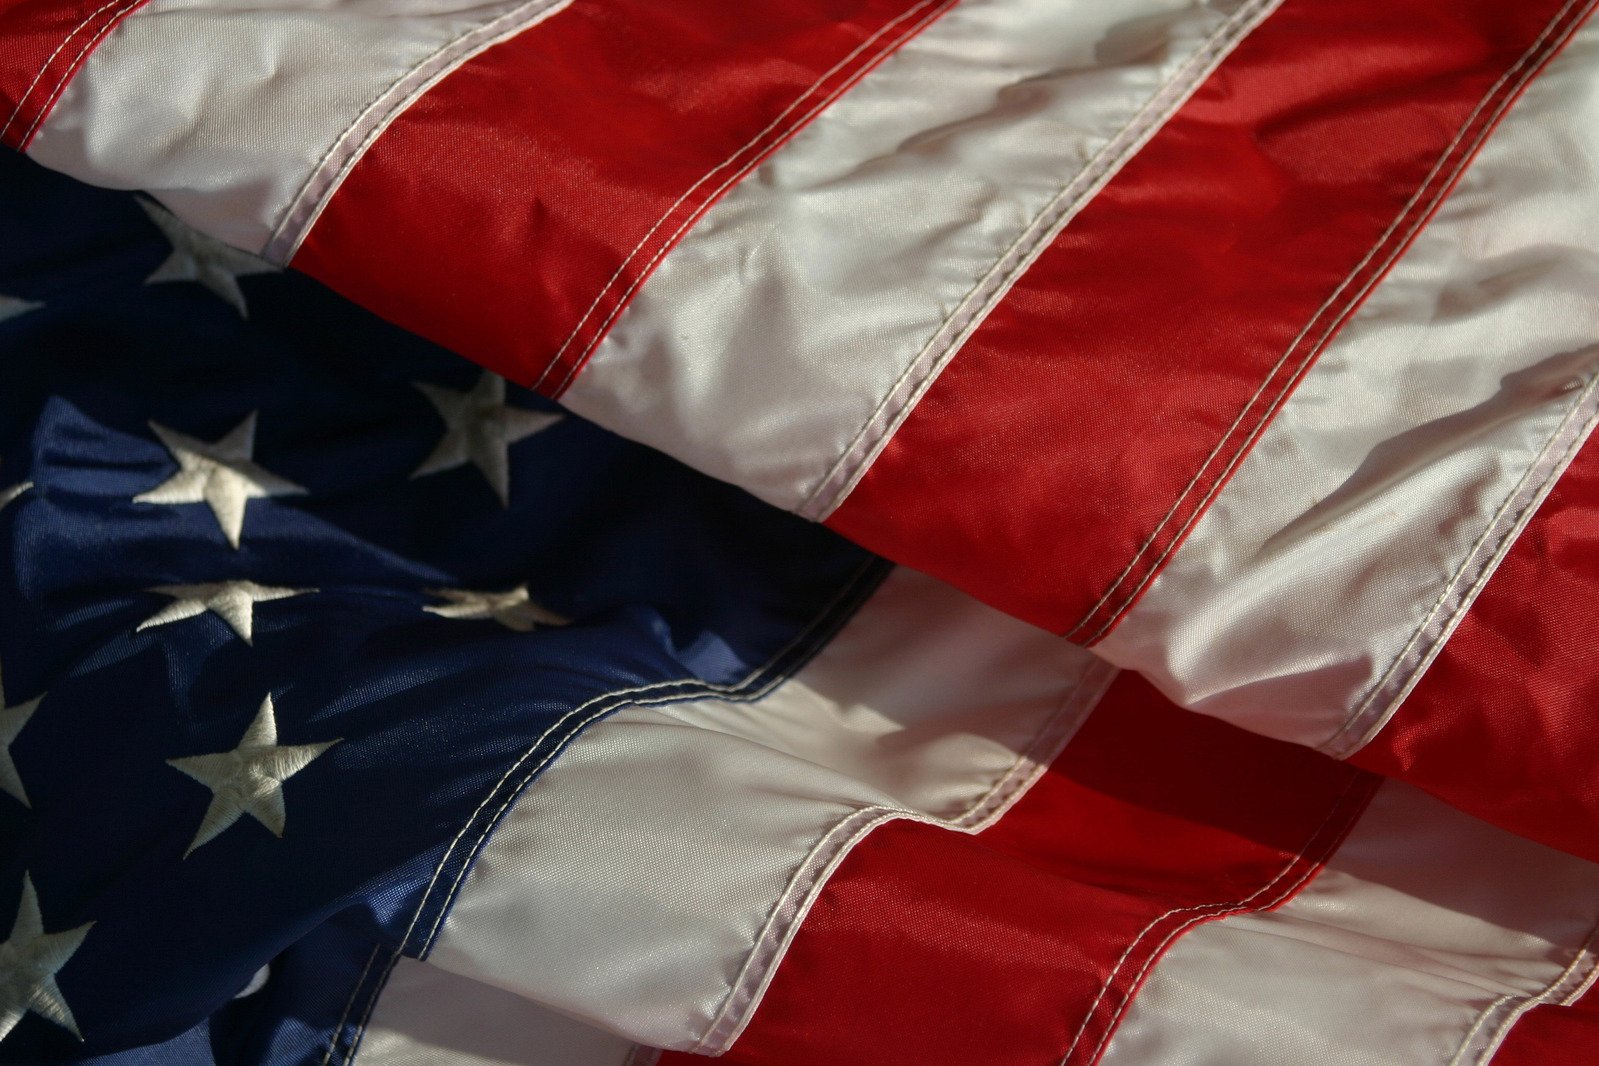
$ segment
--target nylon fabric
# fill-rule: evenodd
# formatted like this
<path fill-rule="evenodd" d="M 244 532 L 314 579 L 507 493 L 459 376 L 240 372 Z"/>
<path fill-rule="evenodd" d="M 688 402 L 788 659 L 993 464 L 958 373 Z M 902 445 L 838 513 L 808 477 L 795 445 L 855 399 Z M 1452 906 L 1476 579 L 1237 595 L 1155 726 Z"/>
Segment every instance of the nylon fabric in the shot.
<path fill-rule="evenodd" d="M 1256 1066 L 1332 1062 L 1345 1066 L 1450 1066 L 1481 1061 L 1515 1015 L 1549 992 L 1561 998 L 1593 973 L 1595 958 L 1586 947 L 1599 921 L 1599 866 L 1549 849 L 1455 811 L 1411 786 L 1388 782 L 1325 868 L 1303 891 L 1276 910 L 1230 917 L 1200 928 L 1176 943 L 1154 969 L 1107 1049 L 1103 1066 Z M 1547 1064 L 1581 1060 L 1549 1057 Z"/>
<path fill-rule="evenodd" d="M 1492 0 L 1322 4 L 1289 0 L 1233 50 L 1204 84 L 1043 253 L 944 370 L 827 524 L 873 550 L 946 579 L 986 602 L 1084 643 L 1100 639 L 1145 589 L 1321 348 L 1424 222 L 1510 102 L 1592 5 L 1554 0 L 1505 6 Z"/>
<path fill-rule="evenodd" d="M 262 253 L 303 187 L 313 182 L 373 105 L 403 106 L 408 98 L 388 99 L 389 89 L 442 52 L 453 63 L 467 58 L 448 49 L 502 18 L 521 30 L 565 6 L 566 0 L 263 0 L 245 5 L 208 3 L 200 0 L 153 0 L 109 34 L 83 65 L 31 142 L 28 154 L 45 165 L 98 186 L 148 191 L 194 227 L 245 250 Z M 160 76 L 152 76 L 152 61 L 160 63 Z"/>
<path fill-rule="evenodd" d="M 118 23 L 142 5 L 143 0 L 6 0 L 0 4 L 0 82 L 0 143 L 13 147 L 25 146 L 80 66 Z"/>
<path fill-rule="evenodd" d="M 1504 559 L 1427 673 L 1381 732 L 1352 758 L 1358 764 L 1416 783 L 1453 804 L 1531 838 L 1599 862 L 1599 740 L 1593 736 L 1593 708 L 1599 704 L 1599 667 L 1591 653 L 1599 634 L 1599 449 L 1589 440 Z"/>
<path fill-rule="evenodd" d="M 1364 806 L 1374 778 L 1304 749 L 1261 738 L 1173 707 L 1141 681 L 1125 673 L 1051 767 L 1000 821 L 974 836 L 903 821 L 880 826 L 855 845 L 821 889 L 750 1025 L 722 1061 L 743 1066 L 820 1062 L 882 1066 L 935 1062 L 1014 1066 L 1093 1063 L 1149 964 L 1190 927 L 1229 913 L 1276 906 L 1313 874 Z"/>
<path fill-rule="evenodd" d="M 581 1066 L 629 1066 L 635 1045 L 618 1037 L 563 1016 L 523 998 L 466 979 L 409 958 L 401 958 L 388 979 L 349 1066 Z"/>
<path fill-rule="evenodd" d="M 863 75 L 942 13 L 954 0 L 684 0 L 665 6 L 645 0 L 578 3 L 533 33 L 513 38 L 460 67 L 396 120 L 334 194 L 292 263 L 364 306 L 519 381 L 553 393 L 637 282 L 716 199 Z"/>
<path fill-rule="evenodd" d="M 1225 54 L 1275 3 L 1191 3 L 1186 0 L 1098 0 L 1065 4 L 1044 0 L 966 0 L 873 71 L 733 189 L 665 256 L 561 398 L 571 409 L 810 518 L 826 515 L 830 473 L 860 462 L 920 381 L 1003 293 L 1008 281 Z"/>
<path fill-rule="evenodd" d="M 942 818 L 955 825 L 980 825 L 1024 789 L 1103 690 L 1107 669 L 1090 655 L 980 605 L 923 575 L 898 570 L 809 665 L 752 703 L 713 699 L 627 708 L 590 727 L 520 797 L 479 854 L 428 961 L 652 1045 L 717 1051 L 743 1025 L 781 951 L 789 924 L 853 826 L 891 817 Z"/>
<path fill-rule="evenodd" d="M 1256 731 L 1346 755 L 1379 727 L 1447 637 L 1483 575 L 1490 572 L 1599 410 L 1592 383 L 1599 367 L 1599 26 L 1589 24 L 1530 88 L 1434 219 L 1304 381 L 1125 622 L 1096 648 L 1108 660 L 1140 670 L 1180 704 Z M 1544 758 L 1502 760 L 1505 772 L 1549 773 L 1562 763 Z M 1440 773 L 1476 774 L 1492 749 Z M 1582 775 L 1554 774 L 1593 802 Z M 1471 808 L 1481 816 L 1496 819 L 1489 802 Z M 1583 676 L 1577 664 L 1556 674 Z"/>

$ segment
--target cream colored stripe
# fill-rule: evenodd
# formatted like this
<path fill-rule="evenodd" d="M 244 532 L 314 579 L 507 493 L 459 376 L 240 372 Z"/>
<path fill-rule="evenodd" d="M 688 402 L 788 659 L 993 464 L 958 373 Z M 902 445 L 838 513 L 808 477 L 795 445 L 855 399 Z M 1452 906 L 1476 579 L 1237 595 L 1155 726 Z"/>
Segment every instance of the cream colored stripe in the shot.
<path fill-rule="evenodd" d="M 1522 1008 L 1571 998 L 1595 970 L 1592 936 L 1599 919 L 1599 867 L 1479 822 L 1405 785 L 1386 784 L 1327 867 L 1303 892 L 1278 910 L 1226 918 L 1191 931 L 1158 961 L 1109 1045 L 1101 1066 L 1396 1066 L 1462 1066 L 1486 1062 Z"/>
<path fill-rule="evenodd" d="M 1096 649 L 1111 661 L 1145 673 L 1178 703 L 1253 730 L 1348 756 L 1379 730 L 1422 673 L 1599 415 L 1599 211 L 1599 26 L 1589 25 L 1530 87 L 1429 225 L 1313 368 L 1138 604 Z"/>
<path fill-rule="evenodd" d="M 497 41 L 525 30 L 569 4 L 569 0 L 264 0 L 243 4 L 198 0 L 153 0 L 118 25 L 88 58 L 41 126 L 27 153 L 45 165 L 99 186 L 148 190 L 189 224 L 238 247 L 285 261 L 350 167 L 395 116 L 447 73 Z"/>
<path fill-rule="evenodd" d="M 887 59 L 719 201 L 659 263 L 563 398 L 575 411 L 779 505 L 820 519 L 834 507 L 956 349 L 1056 233 L 1277 2 L 1273 0 L 965 0 Z"/>
<path fill-rule="evenodd" d="M 633 1066 L 634 1045 L 620 1037 L 564 1016 L 514 994 L 476 982 L 409 958 L 401 958 L 392 972 L 360 1040 L 359 1049 L 350 1066 Z"/>
<path fill-rule="evenodd" d="M 730 1044 L 752 1012 L 817 888 L 851 845 L 882 820 L 908 817 L 971 830 L 988 823 L 1020 795 L 1097 699 L 1112 671 L 1094 658 L 912 571 L 898 571 L 797 676 L 752 704 L 720 699 L 626 709 L 589 728 L 527 789 L 480 854 L 430 956 L 430 963 L 506 989 L 647 1044 L 715 1054 Z"/>

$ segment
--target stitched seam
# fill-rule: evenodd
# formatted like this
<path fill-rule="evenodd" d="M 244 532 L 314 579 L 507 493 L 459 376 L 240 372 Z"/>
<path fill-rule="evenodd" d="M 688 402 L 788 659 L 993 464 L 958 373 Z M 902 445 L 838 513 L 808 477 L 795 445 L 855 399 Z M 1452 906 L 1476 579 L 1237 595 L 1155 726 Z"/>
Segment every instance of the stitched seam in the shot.
<path fill-rule="evenodd" d="M 1327 314 L 1374 260 L 1408 218 L 1412 222 L 1404 238 L 1390 247 L 1384 263 L 1329 325 L 1313 346 L 1307 349 L 1283 388 L 1261 413 L 1261 418 L 1242 441 L 1209 491 L 1136 588 L 1124 596 L 1102 625 L 1084 643 L 1093 643 L 1105 634 L 1152 578 L 1219 489 L 1294 382 L 1335 331 L 1425 223 L 1515 97 L 1502 91 L 1543 47 L 1580 0 L 1569 0 L 1516 62 L 1503 73 L 1474 108 L 1395 219 L 1307 323 L 1271 369 L 1164 516 L 1103 595 L 1066 636 L 1073 639 L 1124 584 L 1204 478 L 1214 461 L 1225 452 L 1226 446 L 1323 315 Z M 1434 182 L 1464 141 L 1476 130 L 1471 147 L 1457 158 L 1449 178 L 1434 189 Z M 1486 108 L 1497 102 L 1493 117 L 1479 127 L 1478 120 Z M 1535 72 L 1534 68 L 1523 72 L 1517 90 Z M 1416 211 L 1430 191 L 1431 204 Z"/>
<path fill-rule="evenodd" d="M 26 103 L 55 60 L 77 34 L 89 26 L 91 22 L 103 12 L 112 7 L 125 2 L 125 0 L 109 0 L 105 4 L 85 16 L 61 41 L 46 59 L 19 98 L 4 126 L 0 126 L 0 138 L 6 134 L 19 116 Z"/>
<path fill-rule="evenodd" d="M 27 129 L 18 139 L 18 149 L 25 149 L 42 121 L 48 114 L 71 76 L 91 49 L 108 31 L 116 26 L 122 16 L 141 4 L 144 0 L 110 0 L 89 15 L 68 34 L 51 54 L 20 98 L 4 127 L 0 127 L 0 137 L 4 136 L 22 114 L 24 106 L 69 42 L 110 8 L 118 8 L 104 17 L 104 24 L 92 35 L 64 69 Z"/>
<path fill-rule="evenodd" d="M 875 559 L 863 565 L 819 614 L 817 619 L 763 665 L 753 670 L 735 685 L 680 681 L 656 683 L 599 695 L 568 711 L 548 727 L 510 767 L 464 822 L 437 865 L 400 942 L 402 946 L 409 942 L 446 865 L 481 814 L 488 808 L 498 794 L 548 739 L 570 721 L 578 728 L 621 706 L 661 703 L 703 695 L 734 694 L 798 650 L 815 635 L 828 629 L 832 614 L 854 595 L 864 595 L 861 585 L 879 565 Z M 419 956 L 425 958 L 449 908 L 445 905 L 430 929 Z M 510 794 L 512 798 L 557 752 L 545 756 Z M 672 689 L 671 693 L 650 701 L 622 701 L 620 697 L 657 693 Z M 479 846 L 508 804 L 508 800 L 473 843 Z M 452 898 L 469 864 L 464 864 L 445 900 Z"/>
<path fill-rule="evenodd" d="M 1198 915 L 1186 919 L 1170 932 L 1149 954 L 1138 973 L 1128 985 L 1118 1006 L 1107 1021 L 1106 1028 L 1089 1059 L 1090 1064 L 1098 1062 L 1122 1021 L 1138 990 L 1174 940 L 1199 924 L 1240 914 L 1273 910 L 1297 895 L 1314 876 L 1324 868 L 1332 853 L 1347 835 L 1376 787 L 1376 783 L 1368 782 L 1364 790 L 1356 790 L 1352 784 L 1350 792 L 1340 798 L 1337 805 L 1349 805 L 1349 810 L 1343 822 L 1314 859 L 1306 858 L 1303 872 L 1269 901 L 1256 906 L 1231 909 L 1212 915 Z"/>
<path fill-rule="evenodd" d="M 382 974 L 377 978 L 372 991 L 368 998 L 360 1021 L 355 1028 L 342 1066 L 352 1066 L 361 1045 L 378 1001 L 402 955 L 401 949 L 397 946 L 390 954 L 388 962 Z"/>
<path fill-rule="evenodd" d="M 1033 785 L 1086 719 L 1119 671 L 1104 662 L 1091 663 L 1060 700 L 1013 763 L 958 816 L 939 818 L 904 808 L 873 806 L 850 812 L 821 835 L 800 862 L 770 911 L 716 1015 L 690 1050 L 694 1054 L 720 1055 L 733 1045 L 748 1024 L 789 947 L 823 888 L 850 852 L 875 829 L 894 820 L 910 820 L 973 836 L 997 822 Z"/>
<path fill-rule="evenodd" d="M 923 0 L 880 27 L 820 76 L 762 129 L 683 192 L 643 236 L 601 288 L 531 387 L 536 388 L 560 362 L 561 358 L 600 303 L 623 275 L 628 265 L 646 246 L 654 234 L 694 192 L 714 175 L 730 165 L 742 155 L 755 148 L 828 80 L 848 67 L 880 37 L 930 4 L 935 0 Z M 815 109 L 778 135 L 780 139 L 815 113 Z M 658 253 L 641 273 L 647 276 L 659 258 Z M 706 198 L 714 199 L 731 181 L 722 184 Z M 601 335 L 616 315 L 615 310 L 600 328 Z M 569 371 L 555 391 L 563 389 L 571 376 Z M 683 231 L 681 227 L 666 240 L 668 245 Z M 623 297 L 624 303 L 638 285 L 636 281 Z M 733 181 L 748 170 L 747 166 L 732 178 Z M 577 360 L 580 366 L 587 349 Z M 945 0 L 941 7 L 948 7 L 950 0 Z"/>
<path fill-rule="evenodd" d="M 1390 719 L 1457 626 L 1530 519 L 1593 430 L 1599 411 L 1590 409 L 1599 389 L 1599 377 L 1589 382 L 1553 434 L 1494 513 L 1411 636 L 1339 728 L 1316 748 L 1336 758 L 1347 758 L 1375 736 Z M 1426 640 L 1435 620 L 1448 608 L 1452 599 L 1456 602 L 1447 622 L 1438 628 L 1419 655 L 1411 655 Z M 1369 713 L 1377 701 L 1387 692 L 1393 694 L 1376 716 Z M 1363 730 L 1353 745 L 1339 742 L 1356 728 Z M 1406 680 L 1396 687 L 1392 682 L 1408 662 L 1410 666 Z M 1558 447 L 1562 451 L 1552 463 L 1549 456 Z M 1569 432 L 1575 422 L 1582 423 L 1579 432 Z M 1516 518 L 1506 523 L 1505 519 L 1514 511 Z"/>
<path fill-rule="evenodd" d="M 1333 802 L 1324 818 L 1309 835 L 1301 848 L 1273 878 L 1248 896 L 1235 901 L 1192 905 L 1169 910 L 1149 922 L 1127 946 L 1112 968 L 1089 1007 L 1073 1040 L 1060 1062 L 1060 1066 L 1067 1066 L 1092 1022 L 1100 1004 L 1109 992 L 1117 977 L 1141 942 L 1159 925 L 1178 915 L 1198 915 L 1186 920 L 1155 949 L 1137 979 L 1129 985 L 1121 1005 L 1113 1012 L 1111 1022 L 1120 1015 L 1143 973 L 1165 945 L 1181 931 L 1208 918 L 1255 909 L 1268 909 L 1281 903 L 1282 899 L 1260 908 L 1250 907 L 1290 876 L 1302 862 L 1310 862 L 1307 872 L 1289 891 L 1293 892 L 1319 868 L 1342 837 L 1355 814 L 1364 808 L 1357 803 L 1341 830 L 1333 834 L 1316 859 L 1311 860 L 1303 853 L 1310 851 L 1355 794 L 1358 785 L 1371 786 L 1365 774 L 1355 774 Z M 1108 1032 L 1088 1060 L 1096 1061 Z"/>
<path fill-rule="evenodd" d="M 1482 1043 L 1474 1058 L 1477 1066 L 1485 1066 L 1497 1051 L 1511 1029 L 1527 1012 L 1540 1005 L 1551 1003 L 1568 1005 L 1592 985 L 1599 972 L 1594 966 L 1594 946 L 1599 937 L 1599 928 L 1595 928 L 1574 955 L 1570 963 L 1541 991 L 1528 995 L 1502 995 L 1481 1012 L 1446 1066 L 1461 1066 L 1472 1051 L 1479 1035 L 1497 1016 L 1501 1016 L 1493 1031 Z"/>
<path fill-rule="evenodd" d="M 288 263 L 349 173 L 392 122 L 438 83 L 484 51 L 527 30 L 569 5 L 573 0 L 530 0 L 484 23 L 467 29 L 441 44 L 418 63 L 404 70 L 367 103 L 321 154 L 281 214 L 263 250 L 263 256 L 280 263 Z"/>
<path fill-rule="evenodd" d="M 586 346 L 574 361 L 553 391 L 556 395 L 563 391 L 642 283 L 683 234 L 721 194 L 761 162 L 767 154 L 855 84 L 867 70 L 953 5 L 956 0 L 924 0 L 880 28 L 820 77 L 766 127 L 690 187 L 655 224 L 623 262 L 532 385 L 536 389 L 556 366 L 588 317 L 655 232 L 700 185 L 748 151 L 755 156 L 717 186 L 665 240 L 627 288 Z M 776 134 L 771 148 L 763 149 L 757 145 L 780 122 L 842 69 L 846 80 L 803 115 Z M 847 67 L 881 36 L 932 4 L 932 10 L 877 52 L 871 54 L 851 71 Z"/>
<path fill-rule="evenodd" d="M 328 1066 L 354 1006 L 355 1002 L 373 962 L 381 950 L 381 945 L 374 945 L 353 987 L 350 995 L 330 1038 L 328 1046 L 321 1060 L 321 1066 Z"/>
<path fill-rule="evenodd" d="M 797 512 L 818 522 L 837 508 L 858 482 L 888 440 L 969 337 L 1077 213 L 1174 114 L 1244 36 L 1280 6 L 1281 0 L 1252 0 L 1214 31 L 1051 200 L 965 295 L 903 371 L 840 456 L 803 500 Z"/>
<path fill-rule="evenodd" d="M 21 138 L 21 145 L 24 149 L 30 144 L 39 127 L 52 110 L 74 75 L 89 54 L 106 35 L 118 26 L 123 17 L 142 4 L 145 0 L 129 0 L 106 18 L 104 23 L 84 45 L 68 65 L 63 69 L 55 87 Z"/>

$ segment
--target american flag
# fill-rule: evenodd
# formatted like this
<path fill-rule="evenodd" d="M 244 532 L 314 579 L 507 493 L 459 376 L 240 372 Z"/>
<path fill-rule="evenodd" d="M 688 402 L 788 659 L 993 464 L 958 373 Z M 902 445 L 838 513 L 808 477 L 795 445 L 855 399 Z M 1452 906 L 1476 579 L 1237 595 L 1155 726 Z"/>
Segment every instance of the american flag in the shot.
<path fill-rule="evenodd" d="M 1599 192 L 1599 37 L 1592 0 L 509 0 L 469 5 L 438 0 L 0 0 L 0 169 L 0 934 L 0 1063 L 130 1066 L 686 1066 L 706 1055 L 739 1066 L 1541 1066 L 1589 1061 L 1599 1040 L 1599 730 L 1594 729 L 1599 562 Z"/>

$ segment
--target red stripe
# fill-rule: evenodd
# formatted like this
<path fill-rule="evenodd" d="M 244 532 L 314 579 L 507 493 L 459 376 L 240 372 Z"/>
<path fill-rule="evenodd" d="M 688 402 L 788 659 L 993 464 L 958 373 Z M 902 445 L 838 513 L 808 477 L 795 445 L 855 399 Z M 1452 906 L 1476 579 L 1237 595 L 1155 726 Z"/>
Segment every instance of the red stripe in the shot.
<path fill-rule="evenodd" d="M 397 119 L 338 190 L 293 263 L 356 301 L 505 375 L 556 396 L 663 253 L 726 190 L 863 74 L 954 2 L 948 0 L 610 0 L 577 4 L 466 63 Z"/>
<path fill-rule="evenodd" d="M 1492 1066 L 1577 1066 L 1595 1061 L 1599 1044 L 1599 987 L 1590 990 L 1574 1004 L 1567 1006 L 1549 1004 L 1536 1007 L 1514 1025 L 1505 1041 L 1491 1059 Z"/>
<path fill-rule="evenodd" d="M 1152 579 L 1320 350 L 1422 225 L 1511 101 L 1593 6 L 1592 0 L 1347 0 L 1339 4 L 1289 0 L 1232 53 L 1181 110 L 1081 213 L 1025 274 L 936 381 L 828 524 L 875 551 L 945 579 L 1013 614 L 1090 644 L 1112 627 Z"/>
<path fill-rule="evenodd" d="M 1599 862 L 1599 582 L 1599 442 L 1591 442 L 1580 451 L 1472 605 L 1440 655 L 1387 726 L 1351 760 L 1385 774 L 1406 779 L 1471 814 L 1535 840 Z"/>
<path fill-rule="evenodd" d="M 147 0 L 0 0 L 0 142 L 15 148 L 25 148 L 82 63 L 118 23 Z"/>
<path fill-rule="evenodd" d="M 1047 774 L 996 825 L 975 837 L 912 821 L 888 823 L 861 841 L 827 882 L 793 942 L 752 1022 L 723 1061 L 748 1066 L 964 1063 L 1004 1066 L 1094 1062 L 1151 965 L 1176 936 L 1201 922 L 1283 903 L 1313 874 L 1364 807 L 1374 778 L 1302 748 L 1258 737 L 1171 706 L 1144 682 L 1125 674 Z"/>

